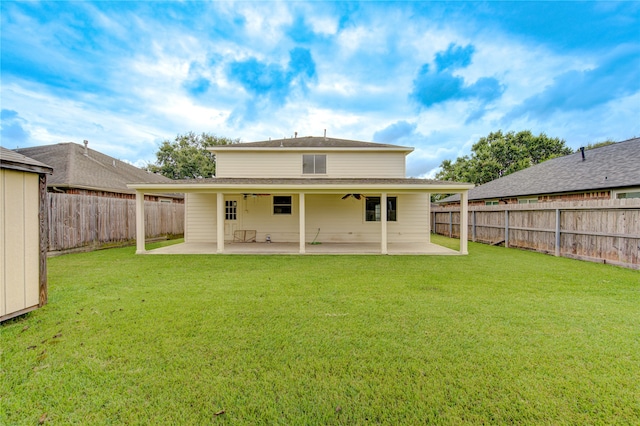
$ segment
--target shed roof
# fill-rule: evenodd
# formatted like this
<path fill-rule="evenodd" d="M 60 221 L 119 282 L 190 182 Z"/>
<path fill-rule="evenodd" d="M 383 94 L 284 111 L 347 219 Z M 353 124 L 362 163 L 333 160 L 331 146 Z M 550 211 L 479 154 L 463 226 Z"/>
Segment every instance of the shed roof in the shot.
<path fill-rule="evenodd" d="M 151 173 L 87 147 L 85 156 L 85 147 L 75 143 L 68 142 L 27 148 L 15 149 L 17 153 L 23 154 L 52 165 L 54 170 L 53 175 L 49 178 L 47 183 L 49 187 L 75 188 L 121 193 L 133 194 L 135 191 L 127 187 L 127 183 L 143 181 L 159 183 L 172 182 L 169 178 Z"/>
<path fill-rule="evenodd" d="M 590 150 L 584 152 L 584 161 L 580 151 L 566 156 L 555 158 L 473 188 L 468 192 L 469 200 L 477 200 L 562 193 L 620 188 L 640 186 L 640 138 L 633 138 L 628 140 Z M 441 202 L 459 201 L 459 195 L 454 195 L 441 200 Z"/>
<path fill-rule="evenodd" d="M 362 150 L 389 150 L 396 151 L 411 152 L 414 148 L 395 145 L 351 140 L 310 136 L 285 139 L 278 139 L 246 143 L 241 143 L 216 146 L 209 149 L 212 151 L 235 150 L 246 150 L 257 149 L 261 150 L 268 149 L 280 149 L 284 148 L 293 149 L 328 149 L 349 150 L 353 149 Z"/>
<path fill-rule="evenodd" d="M 38 173 L 52 173 L 52 168 L 48 165 L 19 153 L 0 146 L 0 168 Z"/>

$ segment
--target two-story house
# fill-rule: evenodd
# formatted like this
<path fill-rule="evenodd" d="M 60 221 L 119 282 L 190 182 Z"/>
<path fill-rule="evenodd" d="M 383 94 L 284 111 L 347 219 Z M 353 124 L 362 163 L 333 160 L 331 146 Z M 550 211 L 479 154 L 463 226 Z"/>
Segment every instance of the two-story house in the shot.
<path fill-rule="evenodd" d="M 311 244 L 352 244 L 356 253 L 358 244 L 376 244 L 383 255 L 395 244 L 419 243 L 430 244 L 430 193 L 459 193 L 464 201 L 473 184 L 406 178 L 405 158 L 414 148 L 331 138 L 310 136 L 306 137 L 226 145 L 210 148 L 216 157 L 216 178 L 174 181 L 170 184 L 144 183 L 129 184 L 137 192 L 137 253 L 145 253 L 144 230 L 144 194 L 148 192 L 185 192 L 185 244 L 202 243 L 215 244 L 217 253 L 225 253 L 225 244 L 233 244 L 234 239 L 276 243 L 295 243 L 299 253 L 306 253 Z M 461 239 L 460 253 L 467 254 L 466 238 Z"/>

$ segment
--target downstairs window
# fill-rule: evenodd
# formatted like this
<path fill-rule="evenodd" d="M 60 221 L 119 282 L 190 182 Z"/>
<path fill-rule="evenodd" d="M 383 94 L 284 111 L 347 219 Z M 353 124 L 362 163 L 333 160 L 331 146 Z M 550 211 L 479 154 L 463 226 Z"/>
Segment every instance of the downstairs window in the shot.
<path fill-rule="evenodd" d="M 365 217 L 366 221 L 381 221 L 381 208 L 380 204 L 381 202 L 380 197 L 366 197 L 365 206 Z M 397 221 L 397 197 L 387 197 L 387 221 Z"/>
<path fill-rule="evenodd" d="M 291 196 L 273 196 L 273 215 L 291 215 L 292 211 L 292 205 Z"/>

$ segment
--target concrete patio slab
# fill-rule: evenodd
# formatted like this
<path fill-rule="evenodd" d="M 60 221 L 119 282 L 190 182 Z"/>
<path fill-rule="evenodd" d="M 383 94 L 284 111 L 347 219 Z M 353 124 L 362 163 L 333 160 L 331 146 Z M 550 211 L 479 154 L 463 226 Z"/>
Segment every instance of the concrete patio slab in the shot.
<path fill-rule="evenodd" d="M 305 249 L 305 254 L 312 255 L 381 255 L 380 243 L 323 243 L 321 244 L 306 244 Z M 224 254 L 277 255 L 286 254 L 299 255 L 299 243 L 235 243 L 229 242 L 224 245 Z M 457 251 L 434 244 L 428 243 L 388 243 L 388 255 L 461 255 Z M 145 254 L 217 254 L 217 245 L 213 243 L 182 243 L 146 251 Z"/>

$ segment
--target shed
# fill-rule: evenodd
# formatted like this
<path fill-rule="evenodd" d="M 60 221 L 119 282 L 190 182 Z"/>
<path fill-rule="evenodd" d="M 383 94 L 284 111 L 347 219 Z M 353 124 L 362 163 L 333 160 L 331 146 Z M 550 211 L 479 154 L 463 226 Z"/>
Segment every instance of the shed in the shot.
<path fill-rule="evenodd" d="M 54 172 L 52 168 L 40 162 L 0 146 L 0 318 L 0 322 L 28 312 L 44 305 L 47 301 L 47 222 L 46 195 L 46 175 Z"/>

